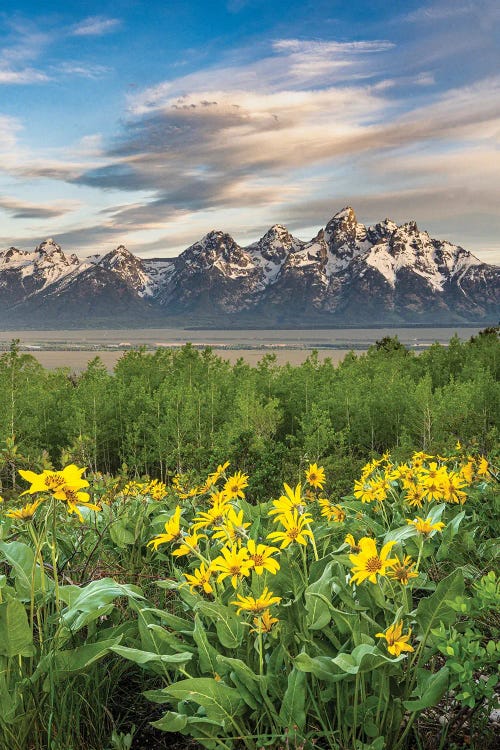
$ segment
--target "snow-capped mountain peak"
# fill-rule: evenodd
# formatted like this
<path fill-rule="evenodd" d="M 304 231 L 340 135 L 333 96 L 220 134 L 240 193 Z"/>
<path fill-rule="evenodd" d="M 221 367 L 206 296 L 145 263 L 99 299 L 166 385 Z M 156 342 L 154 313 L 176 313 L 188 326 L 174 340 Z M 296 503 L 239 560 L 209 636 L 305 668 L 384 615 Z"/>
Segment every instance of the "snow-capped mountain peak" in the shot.
<path fill-rule="evenodd" d="M 65 255 L 60 246 L 50 237 L 29 253 L 12 247 L 0 254 L 0 318 L 22 321 L 39 314 L 36 310 L 57 311 L 56 324 L 63 325 L 64 311 L 71 308 L 75 321 L 85 308 L 85 325 L 92 320 L 135 323 L 181 315 L 183 320 L 234 322 L 241 320 L 284 325 L 417 323 L 480 321 L 495 323 L 500 315 L 500 269 L 483 263 L 457 244 L 433 239 L 412 220 L 399 226 L 388 218 L 368 227 L 358 222 L 354 210 L 348 206 L 337 212 L 309 243 L 293 237 L 283 224 L 274 224 L 259 240 L 243 248 L 224 231 L 211 231 L 175 258 L 140 259 L 122 245 L 105 254 L 95 254 L 80 262 L 75 254 Z"/>

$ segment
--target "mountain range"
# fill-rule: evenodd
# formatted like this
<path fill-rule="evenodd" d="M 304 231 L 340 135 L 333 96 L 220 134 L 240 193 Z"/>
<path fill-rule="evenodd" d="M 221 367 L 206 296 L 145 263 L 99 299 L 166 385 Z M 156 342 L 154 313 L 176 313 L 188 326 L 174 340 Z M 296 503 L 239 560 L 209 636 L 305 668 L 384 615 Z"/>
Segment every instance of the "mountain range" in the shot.
<path fill-rule="evenodd" d="M 138 258 L 121 245 L 107 254 L 96 254 L 81 260 L 74 254 L 67 254 L 50 238 L 29 253 L 12 247 L 0 253 L 0 324 L 1 328 L 140 327 L 156 326 L 243 327 L 305 327 L 347 325 L 397 325 L 496 324 L 500 314 L 500 268 L 484 263 L 460 246 L 432 238 L 412 221 L 399 226 L 388 218 L 370 227 L 357 222 L 353 208 L 347 207 L 338 212 L 310 242 L 294 238 L 283 225 L 274 225 L 256 242 L 243 248 L 225 232 L 212 231 L 174 258 Z"/>

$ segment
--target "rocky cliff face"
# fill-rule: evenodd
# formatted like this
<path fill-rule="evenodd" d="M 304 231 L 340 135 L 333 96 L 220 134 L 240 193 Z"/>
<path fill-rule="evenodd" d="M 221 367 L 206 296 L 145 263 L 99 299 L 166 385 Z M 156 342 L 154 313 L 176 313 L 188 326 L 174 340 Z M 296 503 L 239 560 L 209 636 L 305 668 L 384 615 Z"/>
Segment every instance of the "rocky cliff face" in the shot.
<path fill-rule="evenodd" d="M 347 207 L 338 212 L 310 242 L 294 238 L 283 225 L 273 225 L 259 241 L 241 248 L 229 234 L 213 230 L 174 259 L 139 259 L 122 246 L 103 256 L 95 255 L 82 262 L 74 254 L 67 256 L 53 240 L 46 240 L 30 254 L 12 248 L 0 253 L 0 321 L 36 326 L 36 319 L 64 327 L 78 324 L 153 325 L 175 318 L 177 323 L 236 325 L 264 325 L 393 324 L 478 322 L 496 323 L 500 313 L 500 268 L 483 263 L 461 247 L 432 238 L 412 221 L 400 226 L 388 219 L 368 227 L 357 222 L 353 208 Z"/>

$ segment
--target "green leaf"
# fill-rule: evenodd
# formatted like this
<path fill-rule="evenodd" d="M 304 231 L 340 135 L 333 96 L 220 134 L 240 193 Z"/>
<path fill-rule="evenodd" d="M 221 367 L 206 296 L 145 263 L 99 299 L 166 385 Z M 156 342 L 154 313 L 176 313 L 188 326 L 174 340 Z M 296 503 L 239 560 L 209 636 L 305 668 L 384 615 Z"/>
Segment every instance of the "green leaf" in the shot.
<path fill-rule="evenodd" d="M 257 675 L 240 659 L 218 655 L 217 659 L 217 663 L 224 667 L 229 667 L 230 671 L 230 678 L 238 689 L 240 693 L 247 703 L 253 708 L 258 708 L 261 703 L 261 691 L 259 686 L 262 682 L 261 677 Z M 243 692 L 249 693 L 250 698 L 243 696 Z M 252 706 L 252 702 L 258 704 Z"/>
<path fill-rule="evenodd" d="M 417 686 L 413 694 L 419 697 L 415 700 L 403 701 L 403 706 L 408 710 L 414 712 L 429 708 L 437 704 L 445 693 L 449 684 L 449 669 L 444 665 L 438 672 L 433 674 L 426 670 L 420 668 L 417 672 Z"/>
<path fill-rule="evenodd" d="M 179 732 L 185 728 L 188 722 L 188 717 L 185 715 L 170 711 L 168 711 L 162 718 L 154 722 L 151 722 L 151 725 L 163 731 L 172 732 Z"/>
<path fill-rule="evenodd" d="M 8 564 L 12 566 L 15 583 L 16 592 L 20 599 L 24 601 L 30 601 L 32 593 L 32 588 L 35 597 L 43 593 L 42 579 L 42 575 L 44 576 L 45 584 L 45 589 L 52 590 L 54 585 L 52 580 L 47 575 L 42 573 L 39 565 L 35 561 L 35 557 L 32 548 L 21 542 L 14 541 L 12 542 L 0 542 L 0 550 Z"/>
<path fill-rule="evenodd" d="M 184 652 L 173 654 L 160 654 L 127 647 L 117 646 L 113 646 L 110 650 L 119 655 L 142 666 L 151 663 L 176 668 L 183 666 L 192 659 L 192 653 Z"/>
<path fill-rule="evenodd" d="M 0 604 L 0 656 L 12 657 L 17 656 L 32 656 L 34 652 L 32 635 L 25 607 L 18 599 L 14 599 Z"/>
<path fill-rule="evenodd" d="M 463 575 L 461 570 L 457 570 L 440 582 L 431 596 L 421 599 L 417 608 L 415 618 L 424 634 L 424 638 L 426 638 L 432 627 L 441 622 L 446 625 L 451 625 L 456 619 L 457 613 L 451 604 L 456 597 L 464 594 L 464 582 Z"/>
<path fill-rule="evenodd" d="M 216 627 L 217 635 L 221 644 L 225 647 L 231 649 L 235 649 L 241 645 L 245 631 L 245 629 L 240 620 L 232 610 L 225 606 L 210 602 L 198 602 L 196 609 L 215 623 Z"/>
<path fill-rule="evenodd" d="M 305 673 L 294 667 L 288 676 L 288 683 L 287 688 L 283 697 L 280 713 L 280 718 L 283 722 L 283 726 L 292 731 L 296 726 L 300 731 L 304 729 L 306 720 L 305 703 L 307 678 Z"/>
<path fill-rule="evenodd" d="M 403 654 L 395 658 L 386 656 L 375 646 L 368 644 L 362 644 L 358 646 L 349 654 L 342 653 L 335 657 L 332 661 L 344 671 L 350 674 L 360 674 L 372 671 L 380 667 L 388 665 L 394 665 L 401 661 L 405 658 Z"/>
<path fill-rule="evenodd" d="M 224 725 L 226 721 L 230 724 L 233 718 L 242 712 L 243 704 L 236 690 L 222 682 L 211 678 L 201 677 L 182 680 L 169 687 L 165 688 L 165 692 L 178 700 L 190 701 L 199 705 L 205 709 L 207 718 Z"/>
<path fill-rule="evenodd" d="M 310 673 L 323 680 L 332 682 L 336 682 L 345 679 L 345 673 L 339 666 L 334 663 L 330 657 L 321 656 L 315 657 L 310 657 L 307 653 L 303 652 L 298 655 L 294 660 L 295 666 L 301 671 Z"/>
<path fill-rule="evenodd" d="M 87 644 L 71 649 L 54 651 L 41 659 L 35 671 L 30 679 L 34 683 L 42 673 L 47 675 L 43 686 L 45 691 L 49 691 L 52 682 L 60 682 L 77 673 L 85 670 L 93 663 L 105 657 L 120 640 L 120 636 L 93 643 Z"/>
<path fill-rule="evenodd" d="M 111 539 L 118 547 L 122 549 L 135 543 L 135 534 L 128 527 L 127 529 L 126 521 L 119 519 L 109 525 L 109 534 Z"/>
<path fill-rule="evenodd" d="M 218 652 L 209 642 L 200 617 L 197 613 L 195 616 L 195 624 L 193 634 L 193 638 L 198 648 L 198 655 L 200 670 L 203 673 L 207 673 L 214 676 L 217 671 L 217 660 Z"/>
<path fill-rule="evenodd" d="M 331 616 L 328 604 L 328 598 L 331 594 L 332 584 L 332 570 L 333 562 L 330 562 L 325 568 L 320 578 L 316 581 L 308 586 L 305 591 L 306 620 L 307 626 L 312 630 L 316 630 L 321 629 L 329 623 Z M 327 600 L 325 604 L 325 597 Z"/>

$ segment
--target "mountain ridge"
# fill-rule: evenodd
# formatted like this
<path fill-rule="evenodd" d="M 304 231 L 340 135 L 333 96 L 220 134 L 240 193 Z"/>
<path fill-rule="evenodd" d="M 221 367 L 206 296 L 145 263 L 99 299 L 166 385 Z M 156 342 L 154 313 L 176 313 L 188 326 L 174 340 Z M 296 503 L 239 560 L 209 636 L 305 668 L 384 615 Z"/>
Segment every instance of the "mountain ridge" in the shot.
<path fill-rule="evenodd" d="M 226 232 L 213 229 L 175 258 L 139 258 L 122 245 L 105 254 L 95 254 L 81 261 L 74 253 L 68 254 L 50 237 L 30 252 L 12 247 L 0 253 L 0 327 L 32 327 L 32 323 L 59 328 L 105 326 L 193 325 L 294 327 L 374 324 L 385 325 L 496 323 L 500 314 L 500 268 L 483 262 L 457 244 L 432 238 L 412 221 L 399 225 L 387 218 L 369 227 L 358 222 L 354 210 L 348 205 L 331 218 L 309 242 L 294 237 L 283 224 L 275 224 L 257 241 L 242 247 Z"/>

